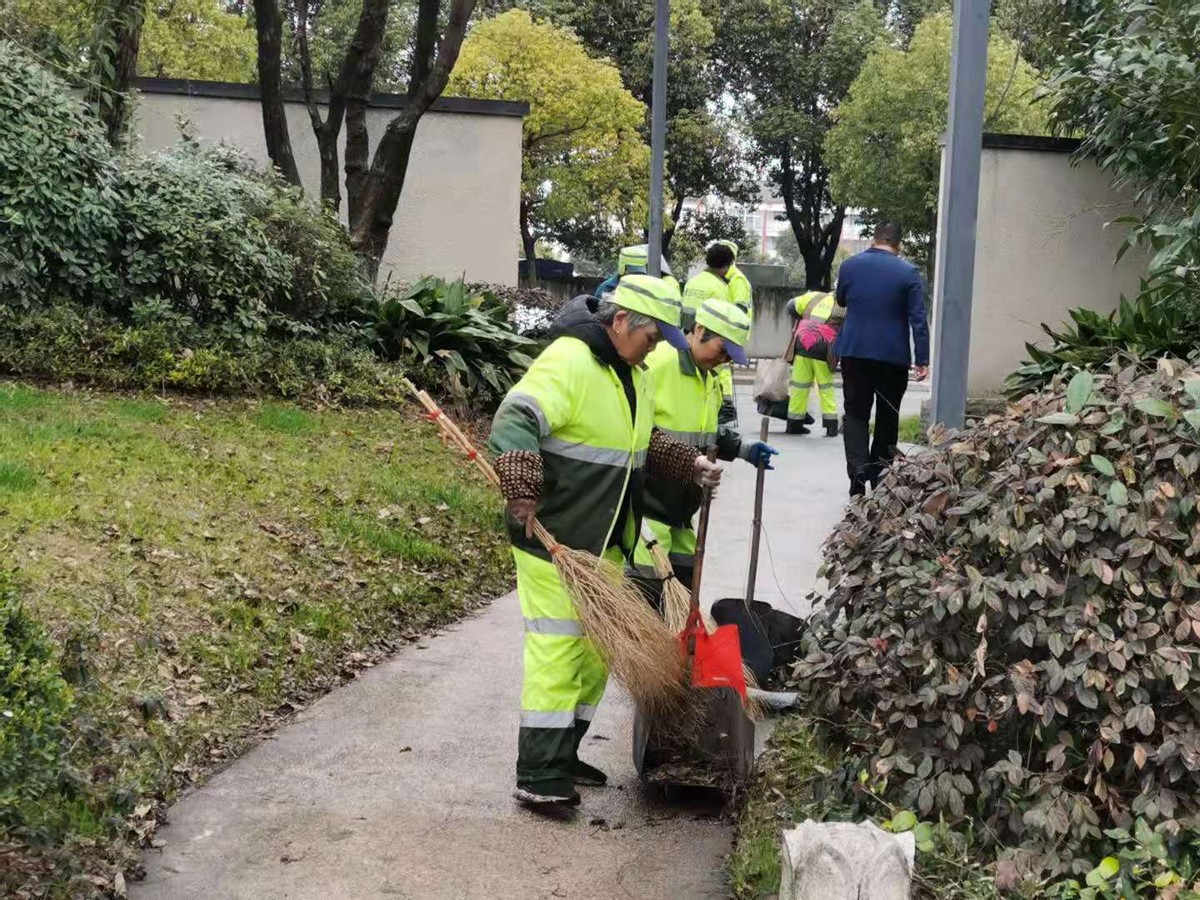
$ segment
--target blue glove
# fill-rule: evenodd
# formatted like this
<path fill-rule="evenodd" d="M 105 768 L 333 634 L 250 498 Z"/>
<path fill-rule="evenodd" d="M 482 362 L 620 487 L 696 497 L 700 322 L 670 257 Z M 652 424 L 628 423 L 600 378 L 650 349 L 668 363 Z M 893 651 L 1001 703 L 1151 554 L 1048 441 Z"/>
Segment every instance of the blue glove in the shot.
<path fill-rule="evenodd" d="M 771 457 L 779 455 L 777 450 L 764 442 L 756 441 L 743 449 L 743 456 L 749 463 L 757 468 L 761 463 L 765 469 L 770 470 L 775 469 L 771 462 Z"/>

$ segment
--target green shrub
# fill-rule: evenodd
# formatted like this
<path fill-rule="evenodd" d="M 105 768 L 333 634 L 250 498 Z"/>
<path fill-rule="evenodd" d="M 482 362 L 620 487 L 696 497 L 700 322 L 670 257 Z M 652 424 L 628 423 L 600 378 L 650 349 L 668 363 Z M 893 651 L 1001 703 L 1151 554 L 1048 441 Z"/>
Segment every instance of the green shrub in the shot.
<path fill-rule="evenodd" d="M 117 167 L 102 127 L 64 82 L 36 64 L 14 45 L 0 39 L 0 288 L 18 303 L 28 305 L 58 293 L 80 298 L 111 292 L 116 284 L 109 255 L 118 230 L 114 210 Z"/>
<path fill-rule="evenodd" d="M 229 151 L 204 149 L 188 142 L 169 152 L 129 160 L 120 177 L 118 216 L 123 237 L 120 253 L 121 298 L 114 311 L 125 315 L 139 299 L 148 297 L 165 298 L 177 313 L 185 313 L 199 325 L 220 327 L 230 338 L 266 334 L 269 298 L 288 291 L 296 262 L 271 243 L 265 223 L 254 212 L 270 204 L 269 186 L 241 175 Z"/>
<path fill-rule="evenodd" d="M 1057 376 L 1083 370 L 1098 370 L 1121 354 L 1134 355 L 1152 364 L 1153 360 L 1164 357 L 1186 358 L 1200 346 L 1200 310 L 1192 310 L 1180 304 L 1169 303 L 1146 292 L 1135 302 L 1122 301 L 1118 310 L 1106 316 L 1091 309 L 1075 309 L 1070 312 L 1072 323 L 1059 332 L 1042 325 L 1052 342 L 1047 348 L 1026 344 L 1029 360 L 1006 380 L 1006 393 L 1016 399 L 1046 386 Z"/>
<path fill-rule="evenodd" d="M 408 363 L 414 382 L 435 392 L 498 401 L 533 361 L 526 351 L 536 346 L 536 342 L 516 333 L 510 322 L 506 304 L 491 292 L 470 293 L 461 280 L 451 283 L 430 276 L 384 301 L 376 327 L 379 343 L 386 358 Z"/>
<path fill-rule="evenodd" d="M 1187 830 L 1200 812 L 1200 719 L 1194 660 L 1200 649 L 1200 509 L 1200 374 L 1164 361 L 1148 376 L 1134 366 L 1095 376 L 1086 372 L 949 439 L 934 432 L 930 451 L 901 461 L 869 500 L 853 504 L 826 546 L 823 574 L 831 592 L 815 609 L 794 679 L 809 715 L 822 720 L 839 746 L 848 747 L 888 805 L 966 825 L 1037 877 L 1089 872 L 1109 846 L 1106 830 L 1129 826 L 1137 816 L 1166 836 Z"/>
<path fill-rule="evenodd" d="M 23 613 L 9 574 L 0 576 L 0 827 L 18 827 L 26 824 L 27 807 L 38 802 L 58 784 L 64 763 L 65 724 L 71 707 L 71 692 L 56 666 L 51 645 L 39 627 Z"/>
<path fill-rule="evenodd" d="M 99 311 L 61 303 L 44 310 L 19 314 L 0 303 L 0 373 L 38 380 L 69 381 L 109 389 L 175 390 L 206 395 L 266 395 L 344 405 L 374 405 L 401 402 L 406 396 L 401 366 L 378 360 L 371 351 L 356 346 L 354 336 L 332 332 L 323 337 L 284 337 L 245 345 L 229 339 L 223 330 L 154 322 L 133 327 Z"/>

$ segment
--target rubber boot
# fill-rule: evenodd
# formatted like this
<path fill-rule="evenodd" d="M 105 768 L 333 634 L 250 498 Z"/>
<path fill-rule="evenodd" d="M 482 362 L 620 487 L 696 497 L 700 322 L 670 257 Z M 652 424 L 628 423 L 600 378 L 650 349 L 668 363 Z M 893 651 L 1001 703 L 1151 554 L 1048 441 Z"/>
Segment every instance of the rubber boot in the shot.
<path fill-rule="evenodd" d="M 786 427 L 786 434 L 791 435 L 806 435 L 811 433 L 811 430 L 806 426 L 802 420 L 788 419 Z"/>
<path fill-rule="evenodd" d="M 835 438 L 839 436 L 839 424 L 837 420 L 825 423 L 826 437 Z"/>

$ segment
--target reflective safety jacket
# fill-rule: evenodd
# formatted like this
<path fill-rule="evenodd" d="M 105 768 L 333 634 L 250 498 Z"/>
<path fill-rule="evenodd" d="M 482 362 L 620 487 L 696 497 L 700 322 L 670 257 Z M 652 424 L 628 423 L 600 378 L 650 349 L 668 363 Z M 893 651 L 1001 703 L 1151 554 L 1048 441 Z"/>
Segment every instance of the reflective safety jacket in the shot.
<path fill-rule="evenodd" d="M 802 319 L 809 319 L 825 323 L 833 314 L 835 299 L 833 294 L 816 291 L 810 291 L 794 298 L 790 301 L 795 317 Z"/>
<path fill-rule="evenodd" d="M 730 293 L 730 300 L 741 308 L 748 315 L 753 316 L 752 286 L 748 278 L 735 264 L 729 270 L 727 277 Z"/>
<path fill-rule="evenodd" d="M 664 343 L 659 345 L 646 360 L 647 373 L 653 384 L 654 426 L 679 441 L 703 449 L 715 444 L 721 460 L 733 460 L 741 454 L 742 442 L 737 433 L 717 423 L 723 393 L 715 372 L 706 373 L 698 370 L 689 352 L 677 350 Z M 673 527 L 689 527 L 700 505 L 701 491 L 693 485 L 647 477 L 645 488 L 645 516 Z"/>
<path fill-rule="evenodd" d="M 682 295 L 685 313 L 690 310 L 693 316 L 696 310 L 708 299 L 731 300 L 730 285 L 725 279 L 706 269 L 687 281 Z"/>
<path fill-rule="evenodd" d="M 508 393 L 494 417 L 489 447 L 496 455 L 513 450 L 540 452 L 543 463 L 543 492 L 538 513 L 539 521 L 564 545 L 599 555 L 610 546 L 619 546 L 627 557 L 632 553 L 640 527 L 644 468 L 654 423 L 653 384 L 644 369 L 623 367 L 602 328 L 585 309 L 559 329 L 560 335 L 545 349 L 522 378 Z M 509 520 L 509 534 L 514 546 L 547 560 L 548 554 L 537 539 L 526 539 L 523 526 Z"/>

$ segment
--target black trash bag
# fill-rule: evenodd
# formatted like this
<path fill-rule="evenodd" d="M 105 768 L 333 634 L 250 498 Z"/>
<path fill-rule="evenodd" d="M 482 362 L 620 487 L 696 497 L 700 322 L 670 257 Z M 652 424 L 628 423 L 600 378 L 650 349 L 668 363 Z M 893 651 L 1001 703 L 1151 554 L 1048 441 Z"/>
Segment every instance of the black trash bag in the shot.
<path fill-rule="evenodd" d="M 757 410 L 760 415 L 766 416 L 787 422 L 788 416 L 788 399 L 773 401 L 764 398 L 757 401 Z"/>
<path fill-rule="evenodd" d="M 799 658 L 801 651 L 800 640 L 806 625 L 805 620 L 781 611 L 762 601 L 753 601 L 748 607 L 741 598 L 725 598 L 714 603 L 711 610 L 712 619 L 719 625 L 734 624 L 738 626 L 743 660 L 753 673 L 761 686 L 766 686 L 773 672 L 787 668 Z"/>

